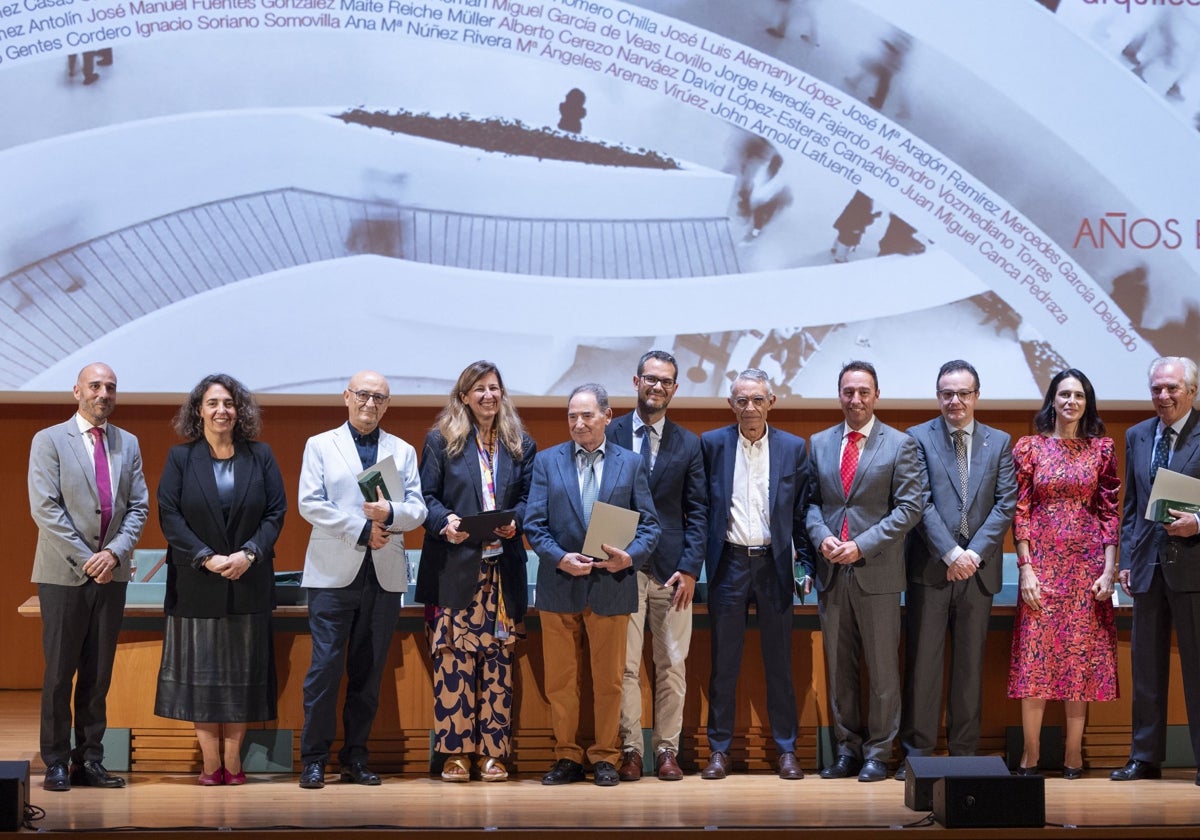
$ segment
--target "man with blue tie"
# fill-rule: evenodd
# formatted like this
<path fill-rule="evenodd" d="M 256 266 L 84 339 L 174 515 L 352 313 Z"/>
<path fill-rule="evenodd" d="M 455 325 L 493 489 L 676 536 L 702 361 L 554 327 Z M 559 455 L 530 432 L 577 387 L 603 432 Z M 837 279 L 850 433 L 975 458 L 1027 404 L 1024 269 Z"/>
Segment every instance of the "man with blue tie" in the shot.
<path fill-rule="evenodd" d="M 654 773 L 662 780 L 679 780 L 684 777 L 677 761 L 686 692 L 686 662 L 692 634 L 692 598 L 704 559 L 707 515 L 707 491 L 699 437 L 668 419 L 666 411 L 678 387 L 676 359 L 666 351 L 652 350 L 641 356 L 633 382 L 637 395 L 636 410 L 617 419 L 608 427 L 607 438 L 612 442 L 640 453 L 648 465 L 650 489 L 661 527 L 661 538 L 648 563 L 637 571 L 638 604 L 629 621 L 624 676 L 621 721 L 622 758 L 619 774 L 622 781 L 637 781 L 643 774 L 642 704 L 641 669 L 646 625 L 650 626 L 653 642 L 654 684 L 653 725 Z"/>
<path fill-rule="evenodd" d="M 1157 416 L 1131 427 L 1126 434 L 1126 475 L 1118 578 L 1124 592 L 1133 598 L 1131 646 L 1132 682 L 1132 743 L 1129 761 L 1110 775 L 1116 781 L 1160 778 L 1166 747 L 1170 655 L 1172 628 L 1176 634 L 1190 738 L 1195 760 L 1200 766 L 1200 516 L 1172 509 L 1161 522 L 1145 518 L 1155 476 L 1161 467 L 1200 479 L 1200 412 L 1194 411 L 1198 381 L 1197 364 L 1190 358 L 1169 356 L 1156 359 L 1149 368 L 1149 388 Z M 1200 770 L 1194 781 L 1200 786 Z"/>
<path fill-rule="evenodd" d="M 299 511 L 312 526 L 301 585 L 308 589 L 312 657 L 304 683 L 304 723 L 300 740 L 302 768 L 298 786 L 315 790 L 324 787 L 324 771 L 337 730 L 336 706 L 343 673 L 348 679 L 343 709 L 343 745 L 339 753 L 340 781 L 364 785 L 380 785 L 380 777 L 368 768 L 368 738 L 378 706 L 382 677 L 408 578 L 403 533 L 421 525 L 427 513 L 420 482 L 416 452 L 410 444 L 378 428 L 390 400 L 389 382 L 380 374 L 369 370 L 354 374 L 343 393 L 349 421 L 306 441 L 299 484 Z M 360 472 L 392 456 L 403 488 L 391 488 L 395 497 L 389 502 L 378 489 L 375 501 L 364 501 L 357 477 Z"/>
<path fill-rule="evenodd" d="M 812 558 L 804 527 L 811 483 L 805 442 L 801 438 L 767 424 L 768 413 L 776 401 L 766 374 L 757 368 L 741 371 L 732 384 L 728 401 L 737 423 L 702 434 L 701 446 L 707 477 L 710 503 L 706 563 L 712 654 L 707 735 L 711 753 L 700 777 L 710 780 L 724 779 L 731 768 L 729 755 L 735 719 L 736 687 L 740 670 L 749 604 L 755 604 L 766 683 L 768 720 L 778 753 L 776 768 L 779 778 L 796 781 L 804 776 L 794 752 L 798 720 L 791 670 L 791 636 L 794 592 L 797 578 L 805 594 L 811 585 Z"/>
<path fill-rule="evenodd" d="M 906 583 L 904 537 L 920 520 L 925 507 L 926 485 L 914 439 L 878 420 L 873 413 L 880 393 L 875 367 L 866 361 L 850 361 L 839 373 L 838 394 L 845 421 L 812 436 L 814 488 L 807 518 L 808 535 L 818 553 L 816 583 L 837 759 L 820 771 L 823 779 L 857 776 L 860 783 L 885 780 L 901 717 L 901 682 L 899 654 L 901 623 L 900 598 Z M 863 716 L 860 671 L 865 663 L 871 690 Z"/>
<path fill-rule="evenodd" d="M 980 385 L 977 370 L 965 360 L 953 360 L 942 365 L 935 384 L 941 415 L 907 430 L 917 444 L 918 460 L 930 487 L 920 524 L 907 534 L 906 656 L 900 739 L 906 756 L 927 756 L 936 745 L 941 714 L 946 642 L 949 637 L 950 663 L 946 707 L 947 746 L 951 756 L 975 756 L 980 735 L 984 657 L 993 597 L 1002 587 L 1003 543 L 1014 516 L 1017 491 L 1010 435 L 975 420 Z M 901 764 L 895 779 L 905 780 L 906 770 Z"/>
<path fill-rule="evenodd" d="M 597 786 L 619 785 L 620 725 L 622 686 L 629 615 L 637 608 L 637 568 L 645 565 L 659 540 L 659 526 L 650 491 L 645 463 L 640 455 L 606 440 L 605 432 L 612 416 L 605 388 L 592 382 L 576 388 L 569 397 L 567 417 L 572 440 L 538 453 L 534 465 L 523 530 L 539 561 L 536 594 L 542 629 L 546 695 L 551 706 L 556 762 L 542 778 L 543 785 L 558 785 L 584 781 L 584 751 L 577 741 L 580 712 L 579 666 L 583 653 L 583 635 L 588 636 L 596 742 L 586 751 Z M 639 512 L 635 535 L 628 547 L 603 544 L 604 558 L 594 558 L 581 554 L 596 501 Z"/>
<path fill-rule="evenodd" d="M 117 404 L 117 379 L 109 365 L 95 363 L 81 369 L 73 390 L 79 411 L 68 421 L 40 431 L 33 438 L 27 475 L 31 514 L 39 529 L 31 580 L 37 584 L 42 619 L 45 668 L 41 704 L 41 754 L 46 766 L 43 789 L 66 792 L 72 785 L 111 788 L 124 787 L 125 779 L 108 773 L 103 764 L 106 703 L 130 574 L 130 561 L 148 515 L 148 497 L 138 442 L 135 436 L 106 422 Z"/>

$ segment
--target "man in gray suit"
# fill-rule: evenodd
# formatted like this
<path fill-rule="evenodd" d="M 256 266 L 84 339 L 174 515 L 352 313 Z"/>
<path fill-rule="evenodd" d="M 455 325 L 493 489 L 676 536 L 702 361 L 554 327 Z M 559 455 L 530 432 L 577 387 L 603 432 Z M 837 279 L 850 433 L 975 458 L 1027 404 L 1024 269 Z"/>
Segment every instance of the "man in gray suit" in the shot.
<path fill-rule="evenodd" d="M 300 741 L 302 768 L 299 786 L 312 790 L 324 787 L 324 770 L 336 732 L 336 705 L 343 672 L 348 678 L 343 710 L 343 746 L 339 753 L 340 781 L 366 785 L 380 785 L 380 777 L 368 768 L 368 738 L 378 706 L 382 675 L 408 580 L 403 533 L 423 524 L 427 511 L 421 488 L 416 452 L 410 444 L 378 428 L 391 396 L 387 379 L 372 370 L 354 374 L 343 394 L 349 422 L 309 439 L 305 446 L 299 488 L 299 512 L 313 527 L 305 558 L 302 586 L 308 589 L 312 658 L 304 683 L 304 723 Z M 357 480 L 358 473 L 392 456 L 403 488 L 392 488 L 393 500 L 387 501 L 379 490 L 375 501 L 365 501 Z"/>
<path fill-rule="evenodd" d="M 952 360 L 941 366 L 935 387 L 941 416 L 907 430 L 918 445 L 918 456 L 930 488 L 921 522 L 907 537 L 906 655 L 904 693 L 900 735 L 903 752 L 910 756 L 928 756 L 936 745 L 941 708 L 946 633 L 950 635 L 950 674 L 946 708 L 948 750 L 951 756 L 975 756 L 980 732 L 983 660 L 993 597 L 1002 587 L 1003 541 L 1013 519 L 1016 502 L 1016 485 L 1010 435 L 976 421 L 974 415 L 980 388 L 977 370 L 965 360 Z M 904 764 L 895 772 L 898 780 L 906 778 Z"/>
<path fill-rule="evenodd" d="M 31 514 L 39 529 L 31 581 L 37 583 L 43 625 L 44 677 L 41 704 L 40 752 L 47 767 L 42 788 L 52 791 L 68 791 L 71 785 L 113 788 L 123 787 L 126 780 L 108 773 L 102 765 L 107 696 L 124 607 L 132 554 L 148 515 L 148 495 L 137 438 L 106 422 L 117 402 L 117 378 L 109 366 L 97 362 L 82 369 L 73 390 L 79 411 L 68 421 L 39 431 L 32 440 L 28 474 Z M 74 749 L 70 744 L 74 708 Z"/>
<path fill-rule="evenodd" d="M 1144 518 L 1157 469 L 1162 468 L 1200 479 L 1200 413 L 1194 409 L 1198 385 L 1197 362 L 1185 357 L 1161 357 L 1150 364 L 1149 389 L 1157 416 L 1134 425 L 1126 434 L 1125 491 L 1121 535 L 1119 580 L 1124 592 L 1133 598 L 1131 649 L 1132 677 L 1132 742 L 1129 762 L 1111 773 L 1114 782 L 1160 778 L 1166 745 L 1171 636 L 1175 629 L 1191 744 L 1196 762 L 1200 766 L 1200 516 L 1172 509 L 1165 523 Z M 1194 780 L 1200 786 L 1200 770 Z"/>
<path fill-rule="evenodd" d="M 857 773 L 860 783 L 885 780 L 900 719 L 901 695 L 899 666 L 900 594 L 905 587 L 904 537 L 920 520 L 927 491 L 914 440 L 873 417 L 879 391 L 876 371 L 870 363 L 854 360 L 843 367 L 839 376 L 839 399 L 846 421 L 813 436 L 811 456 L 814 484 L 806 524 L 810 540 L 817 549 L 816 584 L 838 758 L 820 771 L 821 778 L 844 778 Z M 860 663 L 865 661 L 871 687 L 865 723 L 861 710 Z"/>
<path fill-rule="evenodd" d="M 544 785 L 562 785 L 584 780 L 584 749 L 577 743 L 580 712 L 579 667 L 586 633 L 592 680 L 592 707 L 595 723 L 595 743 L 587 751 L 597 786 L 614 786 L 620 783 L 616 763 L 621 755 L 619 731 L 628 621 L 638 602 L 636 569 L 646 564 L 659 540 L 660 530 L 649 487 L 647 469 L 641 456 L 605 439 L 612 414 L 604 387 L 588 383 L 573 390 L 567 407 L 571 441 L 539 452 L 535 459 L 524 524 L 526 538 L 539 559 L 536 596 L 541 619 L 546 694 L 552 712 L 556 762 L 541 780 Z M 639 512 L 635 535 L 628 547 L 602 544 L 603 558 L 594 558 L 582 553 L 594 505 L 597 501 Z"/>

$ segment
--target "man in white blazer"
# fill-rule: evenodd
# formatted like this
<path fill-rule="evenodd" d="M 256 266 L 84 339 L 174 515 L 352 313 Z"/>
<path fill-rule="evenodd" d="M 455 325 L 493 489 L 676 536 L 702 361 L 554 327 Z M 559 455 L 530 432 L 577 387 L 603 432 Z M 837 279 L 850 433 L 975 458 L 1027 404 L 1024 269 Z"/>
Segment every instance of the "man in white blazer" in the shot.
<path fill-rule="evenodd" d="M 37 432 L 32 441 L 28 473 L 31 514 L 39 529 L 31 580 L 37 584 L 42 617 L 45 666 L 41 706 L 41 754 L 46 765 L 43 789 L 64 792 L 73 785 L 111 788 L 124 787 L 125 779 L 109 774 L 103 766 L 103 738 L 106 728 L 106 701 L 130 575 L 130 560 L 148 515 L 148 496 L 137 437 L 106 422 L 117 402 L 117 379 L 109 365 L 96 363 L 81 369 L 73 391 L 79 410 L 70 420 Z M 71 745 L 73 709 L 75 744 Z"/>
<path fill-rule="evenodd" d="M 343 712 L 343 745 L 338 754 L 341 781 L 367 785 L 380 785 L 380 777 L 369 769 L 367 742 L 378 706 L 382 675 L 408 579 L 403 533 L 423 524 L 427 511 L 421 489 L 416 451 L 410 444 L 378 428 L 391 396 L 386 378 L 372 370 L 355 373 L 343 394 L 349 417 L 348 423 L 308 439 L 304 452 L 299 491 L 299 511 L 313 527 L 306 553 L 302 584 L 308 590 L 312 659 L 303 687 L 305 719 L 301 737 L 301 788 L 321 788 L 337 726 L 336 706 L 342 674 L 348 676 Z M 365 502 L 356 477 L 360 472 L 392 456 L 403 485 L 403 497 Z"/>

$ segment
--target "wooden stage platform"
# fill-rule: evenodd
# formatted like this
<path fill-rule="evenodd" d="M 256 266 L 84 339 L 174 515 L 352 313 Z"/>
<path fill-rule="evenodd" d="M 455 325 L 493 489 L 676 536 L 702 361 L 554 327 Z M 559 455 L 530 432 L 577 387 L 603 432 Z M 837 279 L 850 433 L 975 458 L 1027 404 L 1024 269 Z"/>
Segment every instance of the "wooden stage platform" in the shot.
<path fill-rule="evenodd" d="M 808 835 L 844 838 L 893 837 L 901 830 L 954 838 L 1036 837 L 1041 838 L 1194 838 L 1200 835 L 1200 793 L 1193 770 L 1168 770 L 1164 781 L 1125 783 L 1109 782 L 1106 769 L 1074 782 L 1047 776 L 1045 829 L 945 829 L 904 806 L 904 785 L 891 779 L 867 785 L 853 780 L 821 780 L 810 767 L 804 780 L 785 782 L 767 774 L 738 774 L 719 782 L 703 781 L 695 774 L 673 784 L 651 778 L 602 789 L 587 783 L 549 789 L 539 784 L 540 770 L 502 784 L 446 784 L 435 778 L 385 777 L 382 787 L 368 788 L 331 782 L 323 791 L 300 790 L 294 774 L 257 774 L 239 788 L 201 788 L 191 774 L 135 772 L 127 775 L 129 786 L 122 790 L 74 789 L 66 793 L 47 793 L 40 788 L 43 767 L 37 755 L 38 691 L 0 691 L 0 760 L 28 760 L 32 764 L 30 803 L 45 813 L 30 824 L 31 830 L 88 836 L 135 830 L 143 837 L 197 838 L 229 830 L 243 837 L 268 838 L 319 834 L 339 837 L 486 838 L 497 836 L 594 838 L 641 837 L 669 840 Z"/>

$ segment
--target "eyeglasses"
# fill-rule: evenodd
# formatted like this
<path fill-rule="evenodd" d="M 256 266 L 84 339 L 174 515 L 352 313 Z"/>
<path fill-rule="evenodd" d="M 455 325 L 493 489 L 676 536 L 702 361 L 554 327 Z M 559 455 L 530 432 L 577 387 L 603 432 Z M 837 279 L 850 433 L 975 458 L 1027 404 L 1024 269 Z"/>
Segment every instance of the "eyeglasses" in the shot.
<path fill-rule="evenodd" d="M 640 379 L 648 386 L 653 387 L 660 384 L 664 389 L 669 389 L 673 387 L 677 384 L 677 380 L 673 378 L 664 378 L 651 375 L 640 375 Z"/>
<path fill-rule="evenodd" d="M 962 402 L 966 402 L 970 397 L 978 393 L 978 389 L 970 390 L 941 390 L 937 391 L 937 395 L 940 400 L 944 402 L 950 402 L 956 397 Z"/>
<path fill-rule="evenodd" d="M 381 394 L 365 391 L 349 391 L 360 405 L 365 405 L 372 401 L 377 405 L 384 405 L 389 401 L 390 396 L 385 394 Z"/>
<path fill-rule="evenodd" d="M 748 398 L 743 396 L 737 398 L 732 401 L 734 406 L 739 409 L 745 409 L 752 403 L 755 407 L 760 409 L 769 404 L 769 399 L 761 395 L 757 395 L 752 398 Z"/>

